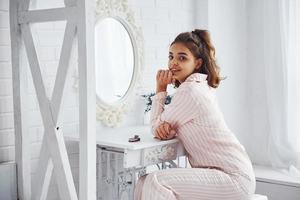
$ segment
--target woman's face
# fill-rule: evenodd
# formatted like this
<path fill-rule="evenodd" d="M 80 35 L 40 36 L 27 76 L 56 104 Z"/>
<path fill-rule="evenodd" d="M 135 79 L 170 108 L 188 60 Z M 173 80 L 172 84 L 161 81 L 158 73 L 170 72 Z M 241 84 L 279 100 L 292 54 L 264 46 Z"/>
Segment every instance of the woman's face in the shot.
<path fill-rule="evenodd" d="M 196 69 L 199 69 L 202 63 L 202 59 L 196 59 L 194 56 L 186 46 L 182 43 L 175 43 L 169 47 L 169 58 L 168 67 L 171 72 L 172 72 L 173 78 L 177 80 L 181 83 L 185 81 L 185 79 L 193 73 L 194 73 Z"/>

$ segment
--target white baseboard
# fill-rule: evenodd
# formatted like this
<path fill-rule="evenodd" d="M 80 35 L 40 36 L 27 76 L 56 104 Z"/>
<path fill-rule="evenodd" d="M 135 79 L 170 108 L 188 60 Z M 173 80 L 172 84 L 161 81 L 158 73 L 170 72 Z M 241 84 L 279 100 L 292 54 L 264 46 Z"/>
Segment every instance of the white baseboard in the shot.
<path fill-rule="evenodd" d="M 300 179 L 288 176 L 289 175 L 284 174 L 278 170 L 275 170 L 270 167 L 258 166 L 254 166 L 254 169 L 256 177 L 256 193 L 261 194 L 268 196 L 268 200 L 299 200 L 300 194 Z"/>
<path fill-rule="evenodd" d="M 13 162 L 8 162 L 6 163 L 0 163 L 0 199 L 3 200 L 17 200 L 17 191 L 16 172 L 16 164 Z"/>

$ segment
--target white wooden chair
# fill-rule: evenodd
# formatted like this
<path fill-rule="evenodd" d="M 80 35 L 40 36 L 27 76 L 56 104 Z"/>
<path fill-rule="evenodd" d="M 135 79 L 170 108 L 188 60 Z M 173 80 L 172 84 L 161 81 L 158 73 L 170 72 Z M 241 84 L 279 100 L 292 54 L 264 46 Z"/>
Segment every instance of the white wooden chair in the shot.
<path fill-rule="evenodd" d="M 267 196 L 256 194 L 254 194 L 251 199 L 252 200 L 268 200 Z"/>

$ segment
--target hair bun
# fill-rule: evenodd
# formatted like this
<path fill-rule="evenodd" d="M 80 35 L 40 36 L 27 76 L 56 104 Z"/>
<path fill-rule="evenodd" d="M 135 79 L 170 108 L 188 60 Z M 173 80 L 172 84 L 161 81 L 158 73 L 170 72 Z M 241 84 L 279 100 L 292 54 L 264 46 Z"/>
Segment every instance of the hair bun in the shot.
<path fill-rule="evenodd" d="M 203 42 L 209 51 L 211 53 L 209 53 L 212 58 L 215 59 L 215 49 L 211 42 L 210 34 L 209 31 L 205 30 L 196 29 L 191 32 L 191 33 L 197 35 L 199 39 L 200 39 L 202 43 Z"/>

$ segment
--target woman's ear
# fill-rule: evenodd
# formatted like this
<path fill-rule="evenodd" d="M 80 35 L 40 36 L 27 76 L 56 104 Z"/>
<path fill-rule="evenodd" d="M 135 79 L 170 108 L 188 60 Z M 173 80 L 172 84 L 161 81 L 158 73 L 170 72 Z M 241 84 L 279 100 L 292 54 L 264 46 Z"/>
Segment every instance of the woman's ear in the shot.
<path fill-rule="evenodd" d="M 199 67 L 201 67 L 203 62 L 202 58 L 200 58 L 196 60 L 196 68 L 195 69 L 197 70 L 201 68 Z"/>

